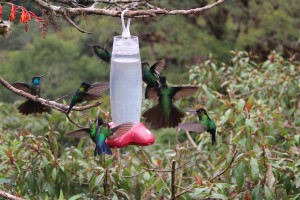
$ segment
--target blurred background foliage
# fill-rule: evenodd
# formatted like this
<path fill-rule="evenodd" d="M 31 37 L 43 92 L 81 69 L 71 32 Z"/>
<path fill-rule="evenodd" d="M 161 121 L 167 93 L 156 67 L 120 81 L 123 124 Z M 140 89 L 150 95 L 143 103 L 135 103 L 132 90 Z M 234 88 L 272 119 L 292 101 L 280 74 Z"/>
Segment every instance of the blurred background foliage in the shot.
<path fill-rule="evenodd" d="M 142 60 L 152 63 L 163 58 L 167 61 L 165 72 L 171 84 L 191 84 L 200 86 L 199 92 L 194 96 L 175 103 L 183 110 L 205 107 L 218 126 L 217 145 L 212 147 L 209 134 L 191 134 L 198 147 L 193 147 L 184 132 L 171 129 L 151 130 L 156 138 L 155 144 L 147 147 L 130 146 L 114 152 L 114 156 L 93 158 L 94 145 L 88 138 L 80 140 L 65 138 L 63 134 L 76 129 L 61 113 L 53 111 L 51 115 L 47 114 L 25 117 L 19 114 L 16 108 L 24 99 L 8 92 L 5 88 L 0 87 L 0 155 L 0 189 L 29 199 L 105 199 L 104 194 L 110 199 L 170 199 L 171 177 L 170 172 L 153 172 L 146 169 L 171 169 L 171 160 L 176 160 L 177 169 L 175 174 L 176 194 L 182 199 L 300 199 L 300 134 L 300 114 L 299 107 L 300 86 L 299 43 L 300 7 L 296 0 L 277 0 L 271 1 L 249 0 L 232 0 L 201 15 L 193 16 L 172 16 L 143 20 L 133 20 L 131 34 L 139 36 Z M 111 46 L 113 35 L 120 35 L 121 27 L 120 19 L 104 17 L 84 17 L 75 20 L 85 29 L 94 33 L 90 35 L 82 34 L 58 20 L 56 30 L 49 28 L 48 35 L 44 40 L 40 35 L 40 30 L 36 24 L 31 23 L 29 31 L 25 34 L 23 25 L 13 24 L 10 38 L 0 38 L 0 75 L 10 82 L 21 81 L 30 81 L 33 74 L 47 74 L 42 81 L 42 96 L 53 100 L 75 90 L 82 81 L 107 81 L 109 77 L 109 65 L 98 60 L 87 44 L 96 43 L 103 45 L 109 39 L 108 47 Z M 82 125 L 87 124 L 86 114 L 92 117 L 103 114 L 98 107 L 84 113 L 72 112 L 71 117 Z M 172 1 L 160 1 L 162 5 L 180 8 L 191 7 L 201 4 L 205 5 L 207 1 Z M 101 98 L 101 109 L 109 113 L 109 96 Z M 143 100 L 143 111 L 156 103 L 149 100 Z M 196 121 L 196 116 L 187 116 L 184 121 Z M 34 7 L 27 2 L 27 6 Z"/>

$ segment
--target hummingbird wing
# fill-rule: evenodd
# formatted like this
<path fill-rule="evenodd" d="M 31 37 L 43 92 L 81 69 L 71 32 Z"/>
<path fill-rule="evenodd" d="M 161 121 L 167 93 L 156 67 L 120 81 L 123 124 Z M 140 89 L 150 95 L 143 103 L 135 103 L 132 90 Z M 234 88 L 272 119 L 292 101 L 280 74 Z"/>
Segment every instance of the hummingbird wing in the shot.
<path fill-rule="evenodd" d="M 145 95 L 146 98 L 150 98 L 151 99 L 156 100 L 160 97 L 158 95 L 159 89 L 157 88 L 146 88 Z"/>
<path fill-rule="evenodd" d="M 17 89 L 21 90 L 27 93 L 31 93 L 30 87 L 31 87 L 29 84 L 21 82 L 18 82 L 10 84 Z"/>
<path fill-rule="evenodd" d="M 89 135 L 90 129 L 91 128 L 83 128 L 81 129 L 67 133 L 66 135 L 67 137 L 80 138 L 84 137 Z"/>
<path fill-rule="evenodd" d="M 124 124 L 118 125 L 118 126 L 111 129 L 110 128 L 112 135 L 108 137 L 110 138 L 108 139 L 114 139 L 119 137 L 123 135 L 127 132 L 133 127 L 133 123 L 132 122 L 128 122 L 126 123 L 122 123 Z"/>
<path fill-rule="evenodd" d="M 83 95 L 83 100 L 88 101 L 90 101 L 98 99 L 109 87 L 109 82 L 98 82 L 100 83 L 96 83 L 92 85 L 88 88 L 88 90 L 84 96 Z"/>
<path fill-rule="evenodd" d="M 204 132 L 208 130 L 207 127 L 203 126 L 198 123 L 194 122 L 195 123 L 191 122 L 193 123 L 179 123 L 178 128 L 188 131 L 190 131 L 200 133 Z"/>
<path fill-rule="evenodd" d="M 172 87 L 171 89 L 171 93 L 173 97 L 174 100 L 178 100 L 192 95 L 197 92 L 197 91 L 199 87 L 193 86 L 185 86 L 181 87 Z"/>
<path fill-rule="evenodd" d="M 154 64 L 151 66 L 150 70 L 153 72 L 158 75 L 163 71 L 165 64 L 165 60 L 160 60 L 158 61 Z"/>

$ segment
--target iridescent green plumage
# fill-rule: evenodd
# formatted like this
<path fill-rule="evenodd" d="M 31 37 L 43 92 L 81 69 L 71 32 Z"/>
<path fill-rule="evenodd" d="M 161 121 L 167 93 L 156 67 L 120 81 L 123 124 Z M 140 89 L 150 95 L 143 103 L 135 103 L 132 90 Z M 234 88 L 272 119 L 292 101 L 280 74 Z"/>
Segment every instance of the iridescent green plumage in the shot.
<path fill-rule="evenodd" d="M 153 88 L 149 89 L 147 94 L 149 98 L 158 99 L 159 104 L 155 106 L 144 112 L 142 116 L 146 118 L 146 122 L 150 122 L 152 126 L 158 128 L 176 127 L 181 121 L 181 117 L 182 119 L 185 115 L 173 104 L 173 100 L 178 100 L 184 98 L 193 94 L 198 90 L 198 87 L 191 86 L 177 87 L 168 87 L 165 76 L 160 76 L 160 88 Z"/>
<path fill-rule="evenodd" d="M 142 77 L 143 81 L 147 84 L 145 93 L 145 97 L 146 99 L 148 98 L 147 93 L 148 95 L 148 90 L 151 88 L 159 87 L 159 78 L 160 74 L 164 68 L 165 62 L 164 60 L 159 60 L 153 65 L 149 69 L 149 65 L 147 62 L 143 62 L 142 65 Z"/>
<path fill-rule="evenodd" d="M 98 83 L 92 84 L 85 82 L 83 82 L 73 95 L 71 100 L 69 108 L 66 114 L 68 115 L 75 104 L 80 103 L 84 101 L 88 101 L 97 100 L 109 87 L 109 83 L 107 82 Z"/>
<path fill-rule="evenodd" d="M 20 113 L 25 115 L 32 114 L 47 112 L 50 113 L 52 109 L 38 102 L 33 101 L 28 99 L 28 100 L 21 104 L 18 108 L 18 109 Z M 17 82 L 12 84 L 11 85 L 17 89 L 21 90 L 32 95 L 34 95 L 40 97 L 40 81 L 41 77 L 46 76 L 44 75 L 40 76 L 34 76 L 32 79 L 32 83 L 30 84 L 25 83 L 21 82 Z"/>
<path fill-rule="evenodd" d="M 179 124 L 179 128 L 189 131 L 198 132 L 198 133 L 202 133 L 206 131 L 210 133 L 211 134 L 212 144 L 216 144 L 216 127 L 215 123 L 208 115 L 205 109 L 203 108 L 201 108 L 195 111 L 189 111 L 189 112 L 198 114 L 199 122 L 193 123 L 181 123 Z"/>
<path fill-rule="evenodd" d="M 98 45 L 90 45 L 93 49 L 94 53 L 102 60 L 108 63 L 109 63 L 112 55 L 111 54 L 108 50 L 107 51 L 105 47 L 106 46 L 102 47 Z"/>
<path fill-rule="evenodd" d="M 94 152 L 94 156 L 99 155 L 103 153 L 110 155 L 112 154 L 112 153 L 109 147 L 106 143 L 106 138 L 113 139 L 121 136 L 127 132 L 132 128 L 133 124 L 131 123 L 124 123 L 120 125 L 113 128 L 112 127 L 111 129 L 109 124 L 104 122 L 102 118 L 97 118 L 94 122 L 90 123 L 90 124 L 89 128 L 84 128 L 68 133 L 67 136 L 77 138 L 85 137 L 85 136 L 89 135 L 92 140 L 96 145 Z"/>

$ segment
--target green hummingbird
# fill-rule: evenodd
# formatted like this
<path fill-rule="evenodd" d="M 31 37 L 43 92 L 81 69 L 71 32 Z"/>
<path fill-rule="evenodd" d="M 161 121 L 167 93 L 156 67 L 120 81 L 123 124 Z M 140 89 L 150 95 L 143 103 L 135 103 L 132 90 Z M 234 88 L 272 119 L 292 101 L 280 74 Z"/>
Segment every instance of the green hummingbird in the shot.
<path fill-rule="evenodd" d="M 101 82 L 92 84 L 87 82 L 82 82 L 80 86 L 73 95 L 70 103 L 69 108 L 66 114 L 68 115 L 75 104 L 80 103 L 84 101 L 90 101 L 98 99 L 101 95 L 103 93 L 109 88 L 109 82 Z"/>
<path fill-rule="evenodd" d="M 112 55 L 111 56 L 111 51 L 110 53 L 107 49 L 106 51 L 106 45 L 105 43 L 104 47 L 102 47 L 98 45 L 90 45 L 90 44 L 88 45 L 92 47 L 95 54 L 102 60 L 108 63 L 109 63 Z"/>
<path fill-rule="evenodd" d="M 162 75 L 159 79 L 160 79 L 160 88 L 152 88 L 148 90 L 148 94 L 149 98 L 154 99 L 158 99 L 159 103 L 153 107 L 143 113 L 142 117 L 146 118 L 146 122 L 150 122 L 152 126 L 158 128 L 176 127 L 181 122 L 181 118 L 185 116 L 174 104 L 173 106 L 173 101 L 179 100 L 179 99 L 187 97 L 194 94 L 198 89 L 198 87 L 194 86 L 169 87 L 166 82 L 166 77 Z"/>
<path fill-rule="evenodd" d="M 124 123 L 113 128 L 110 128 L 109 124 L 104 122 L 102 118 L 97 118 L 94 122 L 90 122 L 90 124 L 89 128 L 84 128 L 65 134 L 69 137 L 80 138 L 87 136 L 88 134 L 92 140 L 96 145 L 94 152 L 94 156 L 100 155 L 103 153 L 110 155 L 112 154 L 112 153 L 109 146 L 105 142 L 107 138 L 110 139 L 114 139 L 119 137 L 123 135 L 127 132 L 133 127 L 133 123 L 129 122 L 128 123 Z"/>
<path fill-rule="evenodd" d="M 142 65 L 142 80 L 147 84 L 145 93 L 145 97 L 146 99 L 150 97 L 147 96 L 149 88 L 154 88 L 159 87 L 159 78 L 160 74 L 164 68 L 165 64 L 165 61 L 163 60 L 159 60 L 149 68 L 149 66 L 148 62 L 143 62 Z"/>
<path fill-rule="evenodd" d="M 46 112 L 50 113 L 52 109 L 38 102 L 33 101 L 28 99 L 28 100 L 23 103 L 17 108 L 18 110 L 21 114 L 26 115 Z M 32 78 L 32 83 L 30 84 L 22 82 L 20 82 L 12 83 L 11 85 L 17 89 L 21 90 L 32 95 L 34 95 L 40 97 L 40 81 L 41 77 L 45 76 L 47 74 L 45 74 L 41 76 L 37 76 L 37 75 Z"/>
<path fill-rule="evenodd" d="M 195 111 L 187 111 L 198 115 L 199 121 L 200 122 L 184 123 L 180 123 L 178 127 L 185 130 L 190 131 L 201 133 L 205 132 L 206 131 L 210 133 L 211 135 L 212 143 L 213 145 L 216 144 L 216 125 L 214 121 L 208 116 L 207 111 L 203 108 L 201 108 Z"/>

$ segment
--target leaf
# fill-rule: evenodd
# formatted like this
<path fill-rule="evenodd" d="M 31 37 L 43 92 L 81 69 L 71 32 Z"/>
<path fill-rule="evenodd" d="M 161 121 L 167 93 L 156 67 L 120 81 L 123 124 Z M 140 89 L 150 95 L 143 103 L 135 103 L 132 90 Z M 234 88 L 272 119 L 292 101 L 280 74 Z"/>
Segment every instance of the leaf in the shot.
<path fill-rule="evenodd" d="M 149 173 L 150 172 L 145 172 L 143 176 L 143 177 L 146 181 L 150 180 L 150 176 L 151 177 Z"/>
<path fill-rule="evenodd" d="M 174 150 L 168 149 L 170 150 L 165 150 L 164 153 L 167 157 L 172 157 L 176 156 L 176 152 Z"/>
<path fill-rule="evenodd" d="M 214 193 L 213 192 L 212 197 L 218 199 L 222 199 L 226 200 L 229 198 L 225 196 L 225 195 L 217 193 Z"/>
<path fill-rule="evenodd" d="M 272 200 L 273 198 L 271 192 L 267 186 L 265 184 L 264 186 L 265 196 L 266 200 Z"/>
<path fill-rule="evenodd" d="M 258 129 L 258 128 L 255 121 L 252 119 L 248 119 L 248 117 L 245 121 L 246 128 L 247 127 L 249 127 L 250 128 L 252 132 L 256 132 Z"/>
<path fill-rule="evenodd" d="M 238 103 L 237 104 L 237 109 L 241 111 L 244 109 L 245 104 L 245 100 L 244 99 L 240 99 Z"/>
<path fill-rule="evenodd" d="M 255 183 L 257 183 L 259 179 L 259 171 L 257 159 L 252 157 L 250 160 L 250 175 L 252 179 Z"/>
<path fill-rule="evenodd" d="M 260 185 L 258 183 L 257 185 L 251 192 L 251 200 L 261 200 L 259 193 L 260 189 Z"/>
<path fill-rule="evenodd" d="M 196 174 L 195 176 L 194 174 L 194 177 L 199 186 L 202 186 L 203 183 L 201 177 L 200 176 Z"/>
<path fill-rule="evenodd" d="M 234 176 L 236 180 L 237 186 L 240 188 L 242 188 L 243 185 L 245 180 L 244 176 L 245 170 L 245 166 L 243 162 L 241 162 L 237 167 L 235 171 Z"/>
<path fill-rule="evenodd" d="M 114 193 L 114 197 L 113 195 L 112 200 L 118 200 L 118 196 Z"/>
<path fill-rule="evenodd" d="M 252 94 L 248 99 L 246 103 L 245 104 L 245 108 L 249 113 L 253 105 L 254 97 Z"/>
<path fill-rule="evenodd" d="M 267 176 L 266 179 L 268 188 L 272 189 L 270 188 L 272 188 L 275 181 L 275 179 L 274 175 L 272 171 L 272 165 L 270 164 L 268 164 L 268 168 L 266 176 Z"/>

